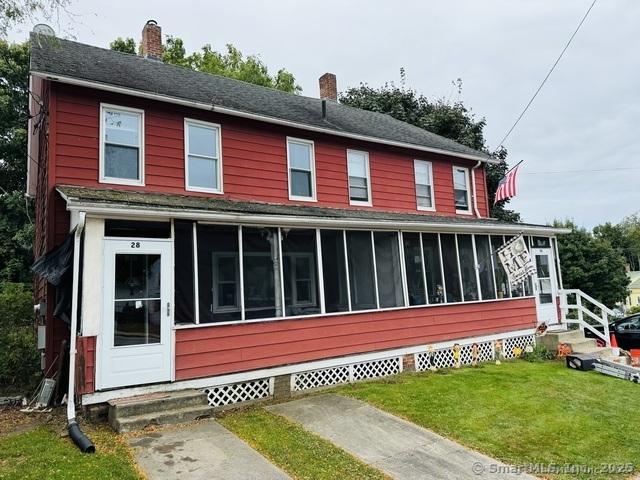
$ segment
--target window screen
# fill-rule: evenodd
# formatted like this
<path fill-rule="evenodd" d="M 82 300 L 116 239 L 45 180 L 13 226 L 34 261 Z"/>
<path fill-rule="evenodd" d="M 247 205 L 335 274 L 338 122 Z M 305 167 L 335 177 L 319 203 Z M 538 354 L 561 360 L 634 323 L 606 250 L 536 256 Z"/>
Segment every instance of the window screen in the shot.
<path fill-rule="evenodd" d="M 475 242 L 478 261 L 478 270 L 480 281 L 480 287 L 483 300 L 495 299 L 496 295 L 493 275 L 491 255 L 491 249 L 488 236 L 484 235 L 475 235 Z"/>
<path fill-rule="evenodd" d="M 279 270 L 273 268 L 278 265 L 278 257 L 277 228 L 259 228 L 243 227 L 243 268 L 245 315 L 246 319 L 266 318 L 282 316 L 281 298 L 279 294 Z"/>
<path fill-rule="evenodd" d="M 322 258 L 324 285 L 325 308 L 327 313 L 334 312 L 343 312 L 349 310 L 344 239 L 343 230 L 321 230 L 321 236 Z"/>
<path fill-rule="evenodd" d="M 420 234 L 407 232 L 402 235 L 403 238 L 407 285 L 409 301 L 409 305 L 422 305 L 427 303 L 426 298 L 424 282 L 423 262 L 420 243 Z"/>
<path fill-rule="evenodd" d="M 496 282 L 497 298 L 510 298 L 510 290 L 508 282 L 508 278 L 504 269 L 496 253 L 495 253 L 503 244 L 503 236 L 492 236 L 490 237 L 492 252 L 494 259 L 494 269 Z"/>
<path fill-rule="evenodd" d="M 444 284 L 441 266 L 440 249 L 438 239 L 438 234 L 429 233 L 422 234 L 424 257 L 424 264 L 427 281 L 427 290 L 429 303 L 443 303 L 446 301 L 444 291 Z"/>
<path fill-rule="evenodd" d="M 309 229 L 282 229 L 282 243 L 283 269 L 286 315 L 304 315 L 320 313 L 320 309 L 317 276 L 316 245 L 316 231 Z"/>
<path fill-rule="evenodd" d="M 174 318 L 175 324 L 186 324 L 195 322 L 195 302 L 194 279 L 193 232 L 193 222 L 189 221 L 174 220 L 174 258 L 175 311 Z"/>
<path fill-rule="evenodd" d="M 379 308 L 385 308 L 403 306 L 404 300 L 402 282 L 401 264 L 397 232 L 374 232 L 374 237 L 376 264 L 378 283 L 378 288 Z"/>
<path fill-rule="evenodd" d="M 477 277 L 476 276 L 476 268 L 471 235 L 464 235 L 458 234 L 457 237 L 459 254 L 460 268 L 462 279 L 464 301 L 474 301 L 479 300 Z"/>
<path fill-rule="evenodd" d="M 352 310 L 358 310 L 373 309 L 377 308 L 375 286 L 371 232 L 367 231 L 347 231 L 347 243 L 350 287 L 351 294 Z"/>
<path fill-rule="evenodd" d="M 460 288 L 460 278 L 458 268 L 458 261 L 456 249 L 455 235 L 451 234 L 440 234 L 444 272 L 446 295 L 446 302 L 458 302 L 462 301 L 462 296 Z"/>

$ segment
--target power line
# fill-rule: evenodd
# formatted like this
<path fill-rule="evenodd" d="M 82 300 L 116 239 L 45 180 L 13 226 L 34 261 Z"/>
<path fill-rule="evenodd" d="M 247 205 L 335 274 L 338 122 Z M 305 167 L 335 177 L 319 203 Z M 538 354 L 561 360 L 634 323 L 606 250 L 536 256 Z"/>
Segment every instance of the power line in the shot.
<path fill-rule="evenodd" d="M 533 172 L 524 172 L 518 174 L 520 175 L 539 175 L 556 174 L 579 173 L 605 172 L 617 171 L 640 170 L 640 167 L 620 167 L 618 168 L 589 169 L 571 170 L 545 171 Z"/>
<path fill-rule="evenodd" d="M 590 12 L 594 6 L 597 0 L 593 0 L 590 6 L 582 18 L 577 27 L 571 36 L 547 74 L 514 123 L 505 135 L 494 151 L 494 153 L 501 147 L 510 135 L 529 108 L 545 84 L 556 67 L 576 35 L 585 21 Z"/>

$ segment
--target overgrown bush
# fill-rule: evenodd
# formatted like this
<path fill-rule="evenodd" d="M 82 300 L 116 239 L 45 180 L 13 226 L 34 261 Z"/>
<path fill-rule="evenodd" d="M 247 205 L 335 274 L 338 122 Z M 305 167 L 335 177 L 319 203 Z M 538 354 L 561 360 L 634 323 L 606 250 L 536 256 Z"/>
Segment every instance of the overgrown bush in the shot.
<path fill-rule="evenodd" d="M 5 387 L 10 386 L 31 387 L 39 375 L 39 354 L 37 350 L 37 342 L 33 324 L 33 317 L 32 308 L 33 302 L 31 290 L 25 284 L 15 283 L 2 283 L 0 287 L 0 385 Z"/>
<path fill-rule="evenodd" d="M 555 357 L 555 353 L 549 350 L 543 345 L 538 344 L 533 347 L 531 352 L 528 352 L 525 350 L 521 358 L 530 362 L 540 362 L 549 360 L 553 360 Z"/>
<path fill-rule="evenodd" d="M 635 305 L 631 307 L 630 307 L 628 311 L 627 310 L 626 315 L 633 315 L 639 313 L 640 313 L 640 305 Z"/>

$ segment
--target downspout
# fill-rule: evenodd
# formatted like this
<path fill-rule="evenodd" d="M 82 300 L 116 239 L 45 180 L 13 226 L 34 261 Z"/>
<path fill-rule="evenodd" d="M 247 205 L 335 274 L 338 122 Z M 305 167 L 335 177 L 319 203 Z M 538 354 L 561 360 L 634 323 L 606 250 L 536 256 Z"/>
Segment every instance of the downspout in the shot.
<path fill-rule="evenodd" d="M 75 229 L 74 240 L 73 263 L 72 296 L 70 335 L 69 364 L 68 383 L 67 406 L 68 430 L 69 435 L 74 442 L 83 453 L 95 453 L 95 447 L 91 441 L 81 430 L 76 420 L 75 397 L 75 369 L 78 317 L 78 297 L 80 262 L 80 253 L 82 233 L 84 229 L 86 216 L 85 212 L 79 212 L 78 217 L 78 222 Z"/>
<path fill-rule="evenodd" d="M 477 193 L 476 188 L 475 170 L 482 165 L 482 161 L 479 160 L 475 166 L 471 170 L 472 193 L 473 197 L 473 202 L 474 212 L 477 218 L 480 218 L 481 216 L 478 209 Z"/>

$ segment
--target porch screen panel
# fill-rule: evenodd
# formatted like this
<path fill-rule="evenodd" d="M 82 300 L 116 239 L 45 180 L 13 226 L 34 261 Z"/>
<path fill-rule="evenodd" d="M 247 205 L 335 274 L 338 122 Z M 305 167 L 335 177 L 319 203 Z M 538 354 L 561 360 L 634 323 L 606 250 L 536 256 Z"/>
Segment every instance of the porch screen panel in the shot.
<path fill-rule="evenodd" d="M 455 236 L 454 234 L 440 234 L 444 272 L 444 276 L 446 288 L 446 299 L 447 303 L 454 302 L 458 302 L 462 301 L 462 294 L 460 288 L 460 277 L 458 269 L 458 261 L 456 249 Z"/>
<path fill-rule="evenodd" d="M 282 229 L 282 241 L 283 273 L 285 297 L 285 312 L 286 316 L 316 314 L 320 313 L 318 287 L 316 249 L 316 231 L 309 229 Z"/>
<path fill-rule="evenodd" d="M 175 310 L 174 323 L 181 324 L 195 323 L 195 307 L 193 237 L 193 222 L 189 221 L 175 220 L 174 223 L 174 255 L 175 259 L 174 276 L 175 300 Z"/>
<path fill-rule="evenodd" d="M 404 306 L 404 299 L 402 283 L 401 263 L 397 232 L 374 232 L 375 257 L 378 281 L 378 295 L 380 308 L 386 308 Z"/>
<path fill-rule="evenodd" d="M 321 230 L 321 237 L 322 261 L 323 268 L 324 286 L 325 308 L 327 313 L 348 311 L 349 307 L 348 302 L 348 296 L 345 252 L 343 230 Z"/>
<path fill-rule="evenodd" d="M 462 274 L 463 294 L 464 301 L 475 301 L 479 300 L 478 287 L 476 273 L 476 268 L 473 250 L 472 239 L 471 235 L 465 234 L 457 234 L 460 266 L 461 276 Z"/>
<path fill-rule="evenodd" d="M 424 256 L 424 265 L 427 282 L 427 288 L 428 302 L 431 304 L 445 302 L 443 276 L 441 266 L 440 249 L 438 239 L 438 235 L 433 233 L 424 233 L 422 236 Z"/>
<path fill-rule="evenodd" d="M 373 309 L 377 308 L 376 299 L 372 244 L 370 231 L 349 231 L 346 233 L 347 239 L 347 243 L 349 275 L 352 310 L 360 310 Z"/>
<path fill-rule="evenodd" d="M 503 245 L 503 236 L 491 236 L 490 239 L 492 252 L 494 259 L 494 267 L 496 283 L 497 298 L 510 298 L 510 292 L 507 275 L 495 252 Z"/>
<path fill-rule="evenodd" d="M 483 301 L 484 300 L 496 299 L 496 294 L 493 276 L 490 245 L 488 236 L 484 235 L 475 235 L 475 243 L 478 261 L 478 270 L 480 281 L 480 287 Z"/>
<path fill-rule="evenodd" d="M 403 242 L 409 302 L 410 305 L 422 305 L 426 304 L 426 292 L 424 284 L 423 265 L 423 261 L 421 253 L 420 240 L 420 233 L 403 233 Z"/>
<path fill-rule="evenodd" d="M 239 297 L 240 287 L 239 264 L 238 226 L 198 225 L 197 230 L 198 258 L 198 278 L 200 323 L 235 321 L 241 319 L 240 301 Z"/>
<path fill-rule="evenodd" d="M 276 228 L 261 228 L 243 227 L 243 268 L 245 319 L 268 318 L 282 316 L 282 309 L 279 291 L 279 276 L 276 284 L 276 274 L 279 274 L 279 259 L 278 233 Z"/>

